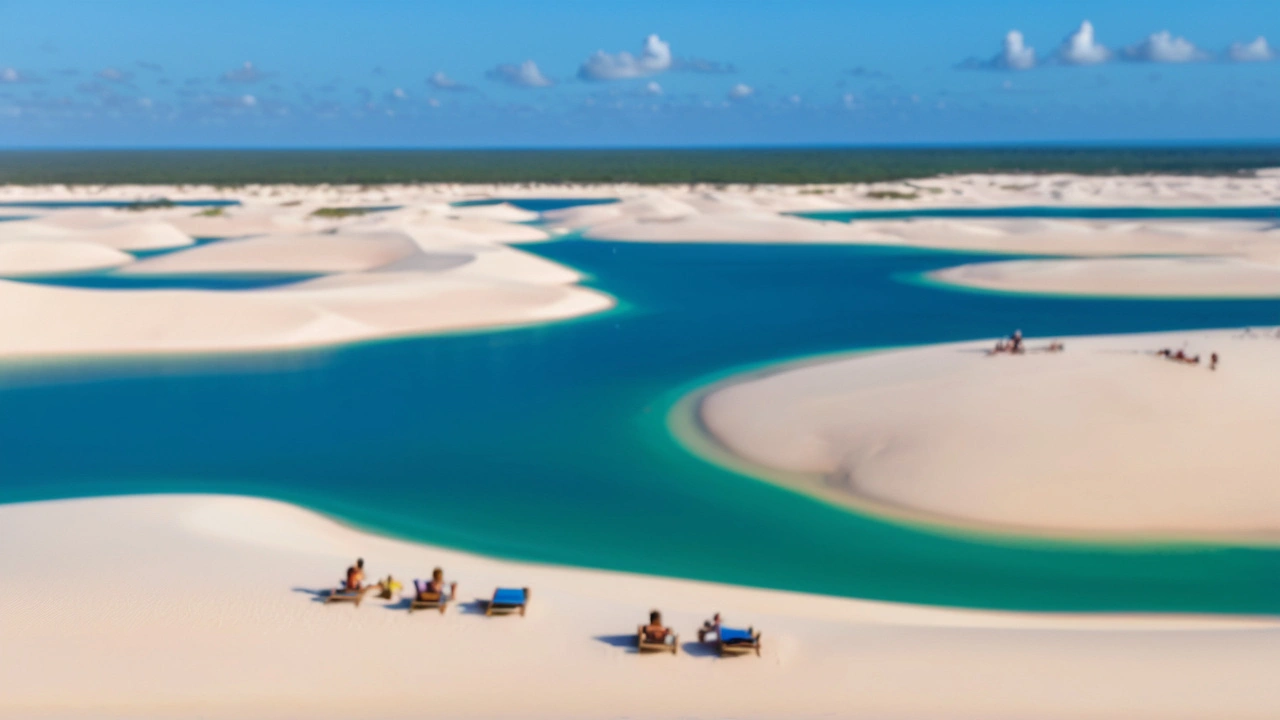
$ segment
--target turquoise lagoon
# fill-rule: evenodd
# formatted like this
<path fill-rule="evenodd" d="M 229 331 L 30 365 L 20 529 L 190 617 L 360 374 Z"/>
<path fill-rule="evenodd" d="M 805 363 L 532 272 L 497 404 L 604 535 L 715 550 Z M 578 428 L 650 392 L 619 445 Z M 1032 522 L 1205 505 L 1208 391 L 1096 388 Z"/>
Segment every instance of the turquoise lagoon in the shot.
<path fill-rule="evenodd" d="M 1038 336 L 1275 324 L 1280 318 L 1280 300 L 1162 301 L 1005 296 L 957 292 L 902 280 L 979 257 L 965 254 L 868 247 L 611 243 L 571 238 L 526 248 L 589 274 L 588 283 L 620 299 L 616 311 L 549 325 L 370 343 L 338 349 L 216 358 L 101 360 L 0 367 L 0 502 L 157 491 L 239 493 L 292 501 L 377 532 L 500 556 L 847 596 L 992 608 L 1253 613 L 1280 612 L 1280 550 L 1267 547 L 1155 543 L 1104 544 L 1009 537 L 899 523 L 837 507 L 711 463 L 685 450 L 668 427 L 668 413 L 685 393 L 737 369 L 821 353 L 1000 336 L 1017 327 Z"/>

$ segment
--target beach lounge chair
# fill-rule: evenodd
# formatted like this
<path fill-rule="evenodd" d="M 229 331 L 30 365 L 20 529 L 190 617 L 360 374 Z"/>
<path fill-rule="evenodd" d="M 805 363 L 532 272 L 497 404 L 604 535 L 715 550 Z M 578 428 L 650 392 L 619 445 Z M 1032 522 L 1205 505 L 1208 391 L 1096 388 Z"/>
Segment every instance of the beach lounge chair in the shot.
<path fill-rule="evenodd" d="M 642 653 L 655 651 L 664 652 L 669 652 L 673 655 L 677 654 L 679 642 L 679 635 L 668 632 L 668 634 L 660 640 L 653 638 L 646 633 L 646 626 L 638 626 L 637 637 L 637 643 L 638 651 Z M 669 637 L 670 642 L 666 642 Z"/>
<path fill-rule="evenodd" d="M 753 652 L 760 657 L 761 635 L 752 628 L 740 629 L 721 627 L 718 631 L 716 640 L 718 653 L 722 657 L 728 654 L 744 654 Z"/>
<path fill-rule="evenodd" d="M 456 596 L 456 589 L 457 583 L 452 583 L 447 594 L 439 592 L 435 598 L 425 598 L 421 599 L 417 593 L 411 600 L 409 607 L 410 614 L 416 610 L 433 609 L 437 609 L 441 614 L 445 613 L 449 604 Z"/>
<path fill-rule="evenodd" d="M 352 602 L 358 608 L 366 592 L 367 592 L 375 586 L 369 586 L 359 590 L 348 590 L 344 587 L 329 590 L 325 597 L 324 604 L 343 602 Z"/>
<path fill-rule="evenodd" d="M 515 589 L 511 588 L 497 588 L 486 607 L 485 614 L 489 616 L 500 613 L 504 614 L 518 611 L 521 616 L 525 615 L 526 610 L 530 597 L 530 592 L 528 588 Z"/>

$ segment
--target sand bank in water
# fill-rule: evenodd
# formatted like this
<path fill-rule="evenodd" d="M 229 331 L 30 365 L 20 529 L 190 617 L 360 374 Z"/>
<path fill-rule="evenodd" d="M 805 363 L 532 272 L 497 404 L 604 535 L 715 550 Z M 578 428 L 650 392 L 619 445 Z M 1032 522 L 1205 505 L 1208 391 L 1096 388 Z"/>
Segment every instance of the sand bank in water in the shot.
<path fill-rule="evenodd" d="M 1182 258 L 1108 258 L 1053 260 L 1030 260 L 969 264 L 929 273 L 929 278 L 946 284 L 994 291 L 1075 295 L 1111 295 L 1161 297 L 1280 297 L 1280 265 L 1229 257 L 1186 257 Z"/>
<path fill-rule="evenodd" d="M 1280 361 L 1280 339 L 1274 331 L 1251 330 L 1066 338 L 1064 353 L 1034 352 L 1048 341 L 1028 341 L 1033 353 L 987 356 L 993 341 L 874 353 L 792 367 L 730 383 L 706 396 L 699 411 L 706 428 L 726 449 L 752 463 L 783 473 L 801 489 L 835 501 L 995 529 L 1066 534 L 1242 536 L 1273 540 L 1280 536 L 1280 485 L 1275 480 L 1280 451 L 1272 436 L 1280 423 L 1280 386 L 1273 378 Z M 1182 364 L 1153 355 L 1164 347 L 1201 356 L 1200 365 Z M 1216 372 L 1206 367 L 1213 351 L 1223 358 Z"/>
<path fill-rule="evenodd" d="M 1274 620 L 1163 616 L 1084 616 L 967 611 L 850 600 L 613 573 L 513 563 L 370 536 L 290 505 L 258 499 L 202 496 L 143 496 L 0 506 L 0 542 L 19 551 L 0 554 L 5 590 L 0 596 L 1 716 L 59 718 L 463 718 L 739 717 L 1064 718 L 1274 717 L 1280 709 L 1280 692 L 1270 671 L 1280 660 Z M 370 576 L 390 573 L 408 582 L 441 565 L 458 586 L 463 603 L 446 614 L 414 613 L 369 597 L 361 607 L 319 604 L 316 593 L 334 584 L 357 555 L 365 557 Z M 636 627 L 655 606 L 688 642 L 703 619 L 719 609 L 732 622 L 752 624 L 764 633 L 764 656 L 718 659 L 704 653 L 637 657 L 628 646 Z M 534 593 L 527 617 L 486 618 L 470 605 L 498 585 L 530 586 Z"/>

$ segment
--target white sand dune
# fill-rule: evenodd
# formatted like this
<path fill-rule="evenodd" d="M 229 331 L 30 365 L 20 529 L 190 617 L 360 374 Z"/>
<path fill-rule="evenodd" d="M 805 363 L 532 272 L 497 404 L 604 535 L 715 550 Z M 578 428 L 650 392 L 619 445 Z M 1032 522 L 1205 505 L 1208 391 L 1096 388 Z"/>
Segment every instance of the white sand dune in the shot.
<path fill-rule="evenodd" d="M 1066 352 L 987 356 L 991 343 L 968 343 L 868 354 L 782 369 L 730 383 L 706 396 L 699 413 L 706 427 L 728 450 L 752 463 L 787 474 L 782 480 L 831 500 L 994 529 L 1071 534 L 1280 537 L 1280 485 L 1275 480 L 1280 448 L 1271 438 L 1280 423 L 1280 386 L 1272 379 L 1280 358 L 1280 335 L 1271 331 L 1210 331 L 1065 339 Z M 1194 367 L 1154 356 L 1160 348 L 1182 349 L 1203 359 Z M 1213 351 L 1223 359 L 1216 372 L 1206 367 Z M 1047 342 L 1028 341 L 1033 350 Z"/>
<path fill-rule="evenodd" d="M 421 254 L 416 243 L 407 234 L 390 232 L 353 232 L 339 234 L 317 233 L 289 235 L 271 235 L 229 240 L 205 245 L 185 251 L 142 260 L 120 271 L 120 275 L 206 275 L 271 273 L 322 274 L 366 271 Z"/>
<path fill-rule="evenodd" d="M 1007 292 L 1168 297 L 1280 297 L 1280 264 L 1259 263 L 1232 257 L 1182 257 L 1178 258 L 1102 258 L 1059 260 L 1029 260 L 968 264 L 930 273 L 931 278 L 947 284 Z"/>
<path fill-rule="evenodd" d="M 437 197 L 397 209 L 341 218 L 315 217 L 315 208 L 368 206 L 373 200 L 312 188 L 296 200 L 252 200 L 210 216 L 182 207 L 131 212 L 111 209 L 46 210 L 34 220 L 7 223 L 0 231 L 0 276 L 23 277 L 114 269 L 117 277 L 212 278 L 289 275 L 321 277 L 294 285 L 252 290 L 142 289 L 93 289 L 44 286 L 0 281 L 0 303 L 11 310 L 0 315 L 0 357 L 36 357 L 58 355 L 252 351 L 349 342 L 385 337 L 549 321 L 598 312 L 613 306 L 611 297 L 576 285 L 579 273 L 505 244 L 547 240 L 545 231 L 521 223 L 537 215 L 509 206 L 453 208 Z M 156 249 L 194 243 L 177 225 L 189 233 L 232 238 L 138 260 L 112 247 Z M 177 188 L 161 188 L 147 196 L 174 196 Z"/>
<path fill-rule="evenodd" d="M 350 273 L 330 276 L 293 285 L 246 291 L 166 290 L 96 290 L 39 286 L 0 280 L 0 305 L 18 310 L 0 314 L 0 357 L 36 357 L 58 355 L 252 351 L 290 348 L 490 326 L 501 326 L 568 318 L 609 309 L 614 303 L 607 295 L 576 286 L 420 272 L 385 272 L 372 274 Z"/>
<path fill-rule="evenodd" d="M 42 277 L 100 271 L 120 267 L 133 261 L 133 256 L 105 246 L 93 243 L 74 241 L 0 240 L 0 278 Z"/>
<path fill-rule="evenodd" d="M 38 241 L 43 240 L 74 240 L 93 243 L 123 251 L 143 251 L 181 248 L 194 244 L 192 238 L 169 223 L 137 218 L 118 211 L 86 211 L 73 210 L 51 213 L 38 219 L 5 223 L 0 228 L 0 240 Z"/>
<path fill-rule="evenodd" d="M 1272 718 L 1280 709 L 1280 692 L 1271 670 L 1280 660 L 1275 620 L 1166 616 L 1083 616 L 951 610 L 832 598 L 668 579 L 516 563 L 366 535 L 298 508 L 268 500 L 210 496 L 140 496 L 0 506 L 0 542 L 14 551 L 0 555 L 5 591 L 0 594 L 0 716 L 19 718 L 374 718 L 827 717 L 947 718 Z M 314 594 L 333 585 L 356 556 L 364 556 L 371 577 L 391 573 L 406 583 L 442 565 L 464 602 L 445 613 L 409 613 L 370 596 L 361 607 L 319 604 Z M 688 642 L 700 622 L 713 612 L 763 631 L 764 656 L 720 659 L 702 654 L 636 656 L 627 643 L 653 606 Z M 533 589 L 527 617 L 487 618 L 467 606 L 500 585 Z"/>

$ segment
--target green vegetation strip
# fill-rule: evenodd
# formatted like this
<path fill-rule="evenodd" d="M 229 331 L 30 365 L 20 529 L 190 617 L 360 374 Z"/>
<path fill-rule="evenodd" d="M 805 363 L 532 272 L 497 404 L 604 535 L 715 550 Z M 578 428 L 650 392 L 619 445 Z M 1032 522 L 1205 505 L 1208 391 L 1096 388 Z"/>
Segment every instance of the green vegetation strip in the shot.
<path fill-rule="evenodd" d="M 945 174 L 999 172 L 1111 174 L 1177 173 L 1182 174 L 1247 174 L 1259 168 L 1280 167 L 1280 145 L 1195 147 L 853 148 L 533 150 L 184 150 L 0 151 L 0 183 L 25 184 L 67 183 L 72 184 L 207 184 L 230 186 L 254 183 L 357 184 L 436 182 L 491 183 L 495 182 L 778 183 L 822 183 L 891 181 Z"/>

